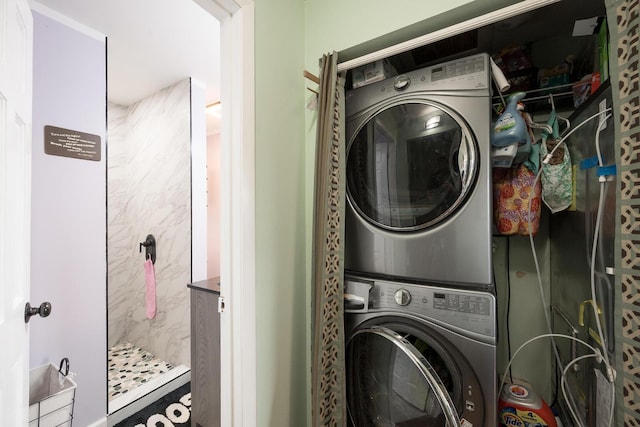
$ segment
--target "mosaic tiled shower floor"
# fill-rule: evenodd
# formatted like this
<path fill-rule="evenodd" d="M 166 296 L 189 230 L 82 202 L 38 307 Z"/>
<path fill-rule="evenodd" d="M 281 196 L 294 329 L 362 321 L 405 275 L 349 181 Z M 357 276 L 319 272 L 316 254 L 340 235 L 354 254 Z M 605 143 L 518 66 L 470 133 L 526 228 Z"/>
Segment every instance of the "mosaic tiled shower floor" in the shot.
<path fill-rule="evenodd" d="M 109 351 L 108 360 L 108 398 L 110 400 L 130 391 L 173 368 L 171 364 L 165 362 L 148 352 L 129 343 L 122 343 L 112 347 Z"/>

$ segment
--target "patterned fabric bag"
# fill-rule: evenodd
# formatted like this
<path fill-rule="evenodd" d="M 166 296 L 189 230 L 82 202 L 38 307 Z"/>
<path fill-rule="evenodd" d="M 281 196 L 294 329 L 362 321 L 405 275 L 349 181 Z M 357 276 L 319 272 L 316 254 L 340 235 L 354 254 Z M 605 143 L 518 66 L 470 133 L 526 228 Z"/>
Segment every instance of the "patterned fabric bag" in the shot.
<path fill-rule="evenodd" d="M 514 168 L 493 168 L 493 188 L 494 220 L 498 233 L 502 235 L 521 235 L 525 236 L 531 234 L 536 235 L 539 229 L 541 206 L 541 186 L 540 181 L 535 183 L 536 174 L 525 165 L 522 164 Z"/>
<path fill-rule="evenodd" d="M 572 166 L 569 151 L 564 144 L 556 149 L 548 164 L 542 164 L 543 167 L 541 176 L 542 190 L 542 198 L 546 206 L 554 213 L 567 209 L 571 205 L 573 188 L 572 177 Z M 541 159 L 544 159 L 552 151 L 559 141 L 559 132 L 558 123 L 555 110 L 552 110 L 548 123 L 553 130 L 552 136 L 546 132 L 542 131 L 542 141 L 540 145 L 540 151 Z"/>

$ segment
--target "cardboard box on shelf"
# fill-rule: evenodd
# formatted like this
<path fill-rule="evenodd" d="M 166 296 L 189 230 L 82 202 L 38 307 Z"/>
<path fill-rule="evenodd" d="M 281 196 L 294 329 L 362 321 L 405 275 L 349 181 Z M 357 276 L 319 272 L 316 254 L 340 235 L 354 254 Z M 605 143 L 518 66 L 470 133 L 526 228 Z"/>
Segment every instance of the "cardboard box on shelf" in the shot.
<path fill-rule="evenodd" d="M 354 89 L 374 82 L 380 81 L 397 74 L 395 68 L 386 60 L 378 60 L 372 63 L 357 67 L 352 70 L 352 85 Z"/>
<path fill-rule="evenodd" d="M 539 81 L 539 89 L 548 89 L 560 86 L 564 86 L 570 84 L 570 77 L 571 67 L 569 63 L 565 62 L 554 67 L 540 70 L 538 75 Z"/>

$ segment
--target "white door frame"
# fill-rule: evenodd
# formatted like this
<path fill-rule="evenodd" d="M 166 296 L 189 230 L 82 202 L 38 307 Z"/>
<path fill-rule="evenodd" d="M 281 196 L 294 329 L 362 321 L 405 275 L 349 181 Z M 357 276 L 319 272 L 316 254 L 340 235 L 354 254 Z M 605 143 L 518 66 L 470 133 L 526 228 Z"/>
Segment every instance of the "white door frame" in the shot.
<path fill-rule="evenodd" d="M 32 127 L 33 21 L 27 0 L 0 0 L 0 250 L 0 337 L 3 347 L 0 358 L 0 424 L 20 426 L 28 425 L 29 387 L 29 328 L 25 321 L 25 305 L 29 300 L 30 292 L 31 176 Z M 40 300 L 34 306 L 39 306 Z"/>
<path fill-rule="evenodd" d="M 254 52 L 254 9 L 253 0 L 193 0 L 221 21 L 221 101 L 222 109 L 221 146 L 221 211 L 220 286 L 225 308 L 221 315 L 221 426 L 252 427 L 257 426 L 256 405 L 256 328 L 255 305 L 255 187 Z"/>

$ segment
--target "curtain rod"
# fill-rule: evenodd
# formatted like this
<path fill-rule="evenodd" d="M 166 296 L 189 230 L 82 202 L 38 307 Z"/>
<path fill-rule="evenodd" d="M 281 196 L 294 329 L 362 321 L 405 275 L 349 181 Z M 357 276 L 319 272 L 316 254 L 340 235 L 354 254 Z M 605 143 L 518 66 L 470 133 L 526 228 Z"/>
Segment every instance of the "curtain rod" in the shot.
<path fill-rule="evenodd" d="M 344 71 L 401 53 L 474 29 L 476 29 L 484 25 L 490 24 L 548 5 L 555 3 L 562 0 L 525 0 L 513 5 L 508 6 L 500 9 L 436 31 L 409 40 L 345 62 L 339 63 L 337 68 L 338 72 Z"/>

